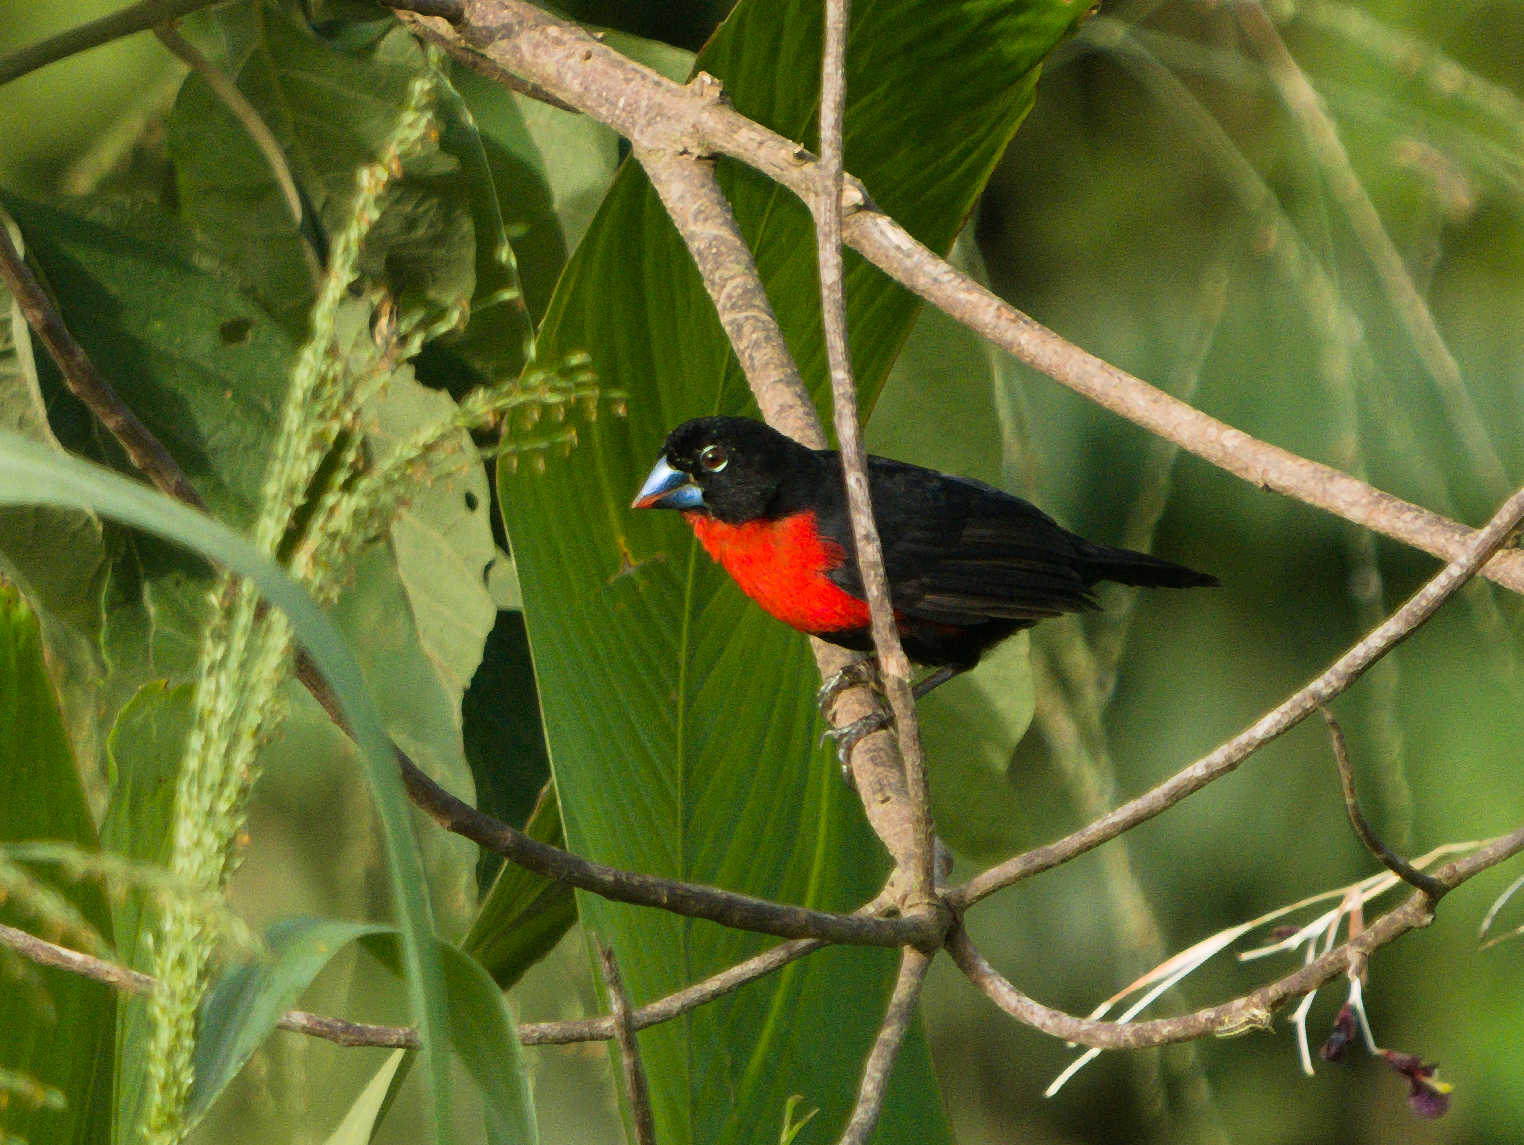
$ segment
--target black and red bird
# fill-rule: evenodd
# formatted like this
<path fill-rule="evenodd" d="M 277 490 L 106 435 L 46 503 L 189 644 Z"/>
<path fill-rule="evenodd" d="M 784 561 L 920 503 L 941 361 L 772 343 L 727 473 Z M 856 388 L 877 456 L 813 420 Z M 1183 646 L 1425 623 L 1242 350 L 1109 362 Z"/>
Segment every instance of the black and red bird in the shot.
<path fill-rule="evenodd" d="M 1216 578 L 1143 553 L 1094 544 L 1062 528 L 1034 505 L 981 482 L 879 457 L 868 458 L 869 484 L 892 601 L 905 652 L 912 660 L 941 669 L 916 688 L 917 694 L 975 665 L 989 647 L 1043 619 L 1096 606 L 1091 589 L 1100 580 L 1139 586 L 1189 587 L 1217 585 Z M 707 416 L 675 428 L 631 507 L 680 509 L 705 549 L 765 611 L 800 631 L 852 650 L 871 651 L 869 612 L 856 564 L 841 463 L 837 452 L 812 450 L 756 420 Z"/>

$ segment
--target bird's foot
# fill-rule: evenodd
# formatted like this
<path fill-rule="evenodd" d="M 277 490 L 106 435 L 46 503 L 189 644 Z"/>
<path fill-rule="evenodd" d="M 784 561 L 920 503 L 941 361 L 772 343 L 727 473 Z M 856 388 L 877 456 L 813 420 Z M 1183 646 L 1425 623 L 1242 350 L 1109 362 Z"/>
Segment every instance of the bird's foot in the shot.
<path fill-rule="evenodd" d="M 822 743 L 827 739 L 835 739 L 838 760 L 844 780 L 854 792 L 856 787 L 850 764 L 852 751 L 861 740 L 890 726 L 893 719 L 887 710 L 881 708 L 843 727 L 827 727 L 821 738 Z"/>
<path fill-rule="evenodd" d="M 823 719 L 829 721 L 830 711 L 836 699 L 847 690 L 860 685 L 869 685 L 876 693 L 881 691 L 876 661 L 869 655 L 851 661 L 825 681 L 817 692 L 817 706 Z"/>

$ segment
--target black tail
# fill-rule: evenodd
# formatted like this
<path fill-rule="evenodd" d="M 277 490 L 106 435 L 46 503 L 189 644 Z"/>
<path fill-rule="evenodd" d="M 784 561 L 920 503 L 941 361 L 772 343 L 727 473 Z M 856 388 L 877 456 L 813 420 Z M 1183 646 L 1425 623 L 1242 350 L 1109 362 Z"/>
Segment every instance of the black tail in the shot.
<path fill-rule="evenodd" d="M 1086 545 L 1084 573 L 1087 586 L 1103 580 L 1144 587 L 1165 587 L 1180 588 L 1217 586 L 1220 582 L 1217 578 L 1153 556 L 1125 549 L 1093 545 Z"/>

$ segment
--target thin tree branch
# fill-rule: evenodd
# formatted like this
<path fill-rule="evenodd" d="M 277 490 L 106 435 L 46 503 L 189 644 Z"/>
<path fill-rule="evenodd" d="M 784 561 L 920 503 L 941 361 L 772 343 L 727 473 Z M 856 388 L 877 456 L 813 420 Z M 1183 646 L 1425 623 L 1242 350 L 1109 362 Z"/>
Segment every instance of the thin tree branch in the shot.
<path fill-rule="evenodd" d="M 1267 1027 L 1275 1010 L 1360 966 L 1375 951 L 1409 932 L 1426 926 L 1433 920 L 1435 899 L 1420 892 L 1338 947 L 1309 962 L 1296 971 L 1233 1000 L 1176 1017 L 1126 1023 L 1078 1018 L 1036 1002 L 999 974 L 982 955 L 961 928 L 951 934 L 947 945 L 952 957 L 977 988 L 1018 1021 L 1066 1041 L 1101 1049 L 1136 1049 Z M 1443 894 L 1524 850 L 1524 827 L 1485 843 L 1471 854 L 1442 866 L 1433 874 Z"/>
<path fill-rule="evenodd" d="M 57 365 L 67 387 L 118 442 L 134 466 L 162 492 L 175 499 L 204 510 L 206 505 L 169 453 L 147 427 L 124 404 L 73 335 L 36 276 L 25 263 L 11 237 L 12 219 L 0 208 L 0 276 L 19 305 L 26 321 Z"/>
<path fill-rule="evenodd" d="M 1506 542 L 1524 518 L 1523 488 L 1510 497 L 1455 561 L 1448 565 L 1385 621 L 1367 634 L 1318 677 L 1224 744 L 1147 792 L 1062 839 L 1011 858 L 983 872 L 946 894 L 947 901 L 957 910 L 964 909 L 997 890 L 1048 869 L 1090 849 L 1155 816 L 1236 767 L 1253 752 L 1306 718 L 1319 706 L 1346 690 L 1367 668 L 1422 624 Z"/>
<path fill-rule="evenodd" d="M 788 941 L 672 994 L 631 1011 L 628 1019 L 636 1031 L 665 1022 L 729 993 L 827 945 L 820 938 Z M 18 928 L 0 925 L 0 944 L 37 964 L 59 969 L 108 985 L 123 993 L 148 994 L 158 985 L 155 979 L 147 974 L 47 941 Z M 410 1027 L 364 1024 L 293 1009 L 281 1017 L 276 1028 L 317 1037 L 346 1046 L 419 1047 L 416 1030 Z M 615 1016 L 605 1015 L 593 1018 L 519 1025 L 519 1040 L 526 1045 L 557 1045 L 614 1038 Z M 878 909 L 878 900 L 864 910 Z"/>
<path fill-rule="evenodd" d="M 600 942 L 599 949 L 603 978 L 608 992 L 614 1036 L 618 1048 L 627 1099 L 630 1107 L 636 1145 L 656 1145 L 654 1116 L 651 1104 L 649 1086 L 640 1055 L 631 1009 L 614 952 Z"/>
<path fill-rule="evenodd" d="M 735 990 L 789 963 L 827 946 L 825 941 L 818 939 L 797 939 L 781 944 L 697 983 L 633 1010 L 631 1014 L 632 1028 L 639 1030 L 667 1021 Z M 540 1023 L 524 1023 L 519 1026 L 519 1037 L 523 1045 L 549 1045 L 611 1039 L 614 1035 L 614 1019 L 611 1014 L 592 1018 Z"/>
<path fill-rule="evenodd" d="M 993 343 L 1106 408 L 1243 479 L 1324 510 L 1449 561 L 1455 559 L 1473 534 L 1462 525 L 1395 497 L 1327 466 L 1254 438 L 1171 397 L 1061 338 L 956 270 L 872 206 L 860 184 L 849 178 L 844 193 L 844 240 L 895 280 Z M 440 22 L 431 25 L 430 37 L 461 57 L 484 51 L 500 67 L 536 84 L 629 138 L 637 147 L 691 154 L 722 154 L 748 164 L 808 201 L 819 183 L 815 164 L 806 150 L 712 98 L 700 100 L 685 88 L 619 55 L 586 32 L 518 0 L 466 0 L 466 19 L 457 31 Z M 1509 551 L 1495 555 L 1482 574 L 1517 592 L 1524 592 L 1524 553 Z M 420 17 L 406 16 L 412 26 L 421 27 Z"/>
<path fill-rule="evenodd" d="M 45 66 L 112 41 L 172 22 L 192 12 L 222 3 L 227 0 L 142 0 L 137 3 L 17 50 L 0 60 L 0 84 L 4 84 Z"/>
<path fill-rule="evenodd" d="M 809 200 L 815 223 L 824 340 L 833 396 L 834 420 L 844 475 L 856 560 L 870 612 L 871 637 L 894 720 L 904 777 L 909 834 L 904 857 L 910 903 L 933 903 L 933 853 L 924 758 L 911 683 L 911 667 L 900 643 L 872 503 L 855 386 L 848 344 L 842 248 L 843 126 L 850 0 L 826 0 L 819 123 L 821 153 L 817 168 L 817 191 Z"/>
<path fill-rule="evenodd" d="M 1376 835 L 1361 811 L 1354 784 L 1354 778 L 1343 730 L 1327 707 L 1320 709 L 1329 729 L 1346 811 L 1354 832 L 1361 842 L 1388 870 L 1432 899 L 1440 897 L 1447 889 L 1435 877 L 1421 870 L 1386 847 Z"/>
<path fill-rule="evenodd" d="M 0 924 L 0 944 L 39 965 L 55 968 L 104 984 L 124 993 L 147 995 L 157 988 L 157 981 L 151 976 L 44 940 L 14 927 Z M 365 1024 L 316 1015 L 306 1011 L 292 1010 L 277 1021 L 277 1028 L 327 1040 L 343 1046 L 376 1046 L 418 1048 L 420 1043 L 416 1030 L 406 1027 Z"/>
<path fill-rule="evenodd" d="M 931 964 L 932 955 L 908 947 L 903 953 L 897 979 L 881 1026 L 866 1062 L 853 1112 L 840 1140 L 840 1145 L 867 1145 L 877 1125 L 893 1069 L 905 1036 L 915 1016 L 917 1004 L 926 973 Z"/>

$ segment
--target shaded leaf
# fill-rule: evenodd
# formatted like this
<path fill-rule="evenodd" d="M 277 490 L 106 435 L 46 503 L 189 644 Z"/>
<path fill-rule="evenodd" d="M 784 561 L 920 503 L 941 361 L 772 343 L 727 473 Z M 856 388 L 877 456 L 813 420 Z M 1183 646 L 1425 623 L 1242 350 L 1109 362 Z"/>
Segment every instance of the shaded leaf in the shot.
<path fill-rule="evenodd" d="M 449 1004 L 449 1034 L 453 1049 L 480 1092 L 483 1102 L 486 1138 L 490 1145 L 531 1145 L 538 1140 L 532 1101 L 515 1025 L 503 995 L 481 965 L 452 944 L 440 942 L 438 948 Z M 394 972 L 399 964 L 395 934 L 388 932 L 364 937 L 361 944 Z"/>
<path fill-rule="evenodd" d="M 549 778 L 549 765 L 530 650 L 522 612 L 505 610 L 499 612 L 483 651 L 482 661 L 465 695 L 462 708 L 465 753 L 473 774 L 478 808 L 517 826 L 526 822 Z M 478 865 L 478 877 L 484 887 L 502 866 L 502 857 L 484 852 Z M 559 812 L 555 816 L 559 833 Z"/>
<path fill-rule="evenodd" d="M 339 1125 L 325 1140 L 325 1145 L 368 1145 L 383 1119 L 400 1078 L 399 1071 L 409 1059 L 407 1050 L 397 1049 L 390 1055 L 361 1092 Z"/>
<path fill-rule="evenodd" d="M 546 879 L 515 864 L 503 863 L 461 947 L 481 964 L 501 989 L 508 990 L 536 962 L 548 954 L 577 920 L 574 894 L 568 885 Z M 566 846 L 553 787 L 546 787 L 523 829 L 529 837 L 559 847 Z"/>

